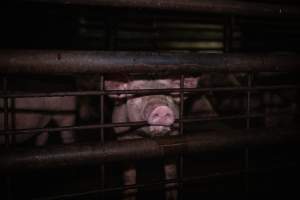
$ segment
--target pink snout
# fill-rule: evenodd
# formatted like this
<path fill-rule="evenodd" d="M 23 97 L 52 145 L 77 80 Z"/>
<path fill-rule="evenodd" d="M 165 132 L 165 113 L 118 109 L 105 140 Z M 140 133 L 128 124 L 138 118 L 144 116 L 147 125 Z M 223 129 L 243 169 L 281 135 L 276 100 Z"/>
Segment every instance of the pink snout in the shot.
<path fill-rule="evenodd" d="M 153 132 L 159 132 L 163 133 L 169 131 L 170 131 L 170 127 L 167 127 L 173 124 L 175 120 L 174 112 L 167 106 L 163 105 L 161 105 L 156 107 L 150 112 L 150 113 L 148 116 L 148 123 L 151 125 L 159 125 L 157 126 L 150 126 L 150 131 Z"/>

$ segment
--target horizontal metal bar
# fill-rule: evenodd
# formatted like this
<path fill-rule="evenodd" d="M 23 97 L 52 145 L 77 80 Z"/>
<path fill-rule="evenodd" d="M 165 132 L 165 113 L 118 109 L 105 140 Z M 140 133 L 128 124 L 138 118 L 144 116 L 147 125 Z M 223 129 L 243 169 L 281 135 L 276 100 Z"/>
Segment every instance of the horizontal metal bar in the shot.
<path fill-rule="evenodd" d="M 289 16 L 300 16 L 300 11 L 299 7 L 295 6 L 281 5 L 263 3 L 247 2 L 228 0 L 200 0 L 202 1 L 188 0 L 183 1 L 181 0 L 113 0 L 115 1 L 107 0 L 26 0 L 24 1 L 35 2 L 60 3 L 65 4 L 75 4 L 94 5 L 105 6 L 120 7 L 143 8 L 165 10 L 188 11 L 201 12 L 206 13 L 229 14 L 248 16 L 272 16 L 276 17 Z"/>
<path fill-rule="evenodd" d="M 240 119 L 255 118 L 259 118 L 266 117 L 269 115 L 263 114 L 255 113 L 257 114 L 243 114 L 239 115 L 225 116 L 204 116 L 206 117 L 192 116 L 187 118 L 183 118 L 182 122 L 183 121 L 185 123 L 199 122 L 210 121 L 220 121 L 229 120 Z M 290 115 L 292 115 L 291 113 Z"/>
<path fill-rule="evenodd" d="M 79 130 L 88 130 L 92 129 L 109 128 L 115 127 L 134 126 L 144 126 L 148 124 L 146 121 L 140 121 L 142 122 L 137 122 L 117 123 L 113 123 L 99 124 L 76 126 L 61 127 L 55 128 L 42 128 L 26 129 L 6 130 L 7 131 L 2 130 L 2 133 L 0 130 L 0 136 L 9 134 L 13 134 L 17 135 L 22 134 L 32 134 L 44 132 L 50 132 L 48 133 L 54 132 L 72 130 L 74 131 Z"/>
<path fill-rule="evenodd" d="M 72 126 L 65 127 L 49 128 L 41 128 L 25 129 L 5 130 L 7 131 L 1 130 L 0 132 L 0 136 L 6 135 L 10 135 L 15 134 L 13 135 L 28 134 L 34 134 L 44 132 L 49 132 L 47 133 L 55 132 L 71 130 L 73 131 L 84 130 L 98 129 L 102 128 L 125 127 L 136 127 L 147 126 L 149 125 L 147 121 L 140 121 L 136 122 L 113 123 L 97 124 L 90 125 Z M 238 119 L 257 118 L 269 117 L 269 115 L 267 114 L 260 113 L 256 113 L 254 114 L 245 114 L 237 115 L 221 116 L 217 116 L 205 115 L 200 117 L 198 116 L 192 116 L 184 117 L 182 120 L 183 124 L 184 123 L 203 122 L 208 121 L 221 121 Z M 277 116 L 297 115 L 297 113 L 272 113 L 272 117 Z M 176 119 L 173 127 L 176 127 L 180 120 Z M 164 126 L 158 124 L 155 126 Z"/>
<path fill-rule="evenodd" d="M 179 53 L 162 52 L 119 52 L 97 51 L 80 51 L 46 50 L 0 50 L 0 74 L 22 74 L 26 73 L 31 74 L 44 74 L 48 75 L 59 74 L 92 74 L 99 73 L 103 74 L 124 73 L 171 73 L 220 72 L 229 72 L 272 71 L 276 72 L 283 71 L 300 71 L 300 56 L 296 54 L 236 54 L 232 53 L 222 54 Z"/>
<path fill-rule="evenodd" d="M 26 134 L 34 134 L 44 132 L 50 132 L 48 133 L 55 132 L 71 130 L 74 131 L 83 130 L 87 130 L 104 128 L 123 127 L 134 127 L 149 126 L 148 122 L 146 121 L 139 121 L 137 122 L 112 123 L 98 124 L 89 125 L 73 126 L 66 127 L 48 128 L 42 128 L 24 129 L 6 130 L 1 130 L 0 132 L 0 136 L 6 135 L 10 135 L 15 134 L 15 135 Z M 261 114 L 258 113 L 254 114 L 246 114 L 226 116 L 213 116 L 207 115 L 199 117 L 200 116 L 192 116 L 184 117 L 182 120 L 183 123 L 201 122 L 208 121 L 220 121 L 237 119 L 256 118 L 268 117 L 268 115 L 266 114 Z M 282 114 L 288 115 L 287 113 L 281 113 L 279 114 L 273 113 L 272 116 L 279 116 L 284 115 Z M 178 119 L 176 119 L 173 127 L 177 126 L 177 124 L 181 121 Z M 296 114 L 294 113 L 289 113 L 289 115 L 291 115 Z M 159 124 L 158 124 L 155 126 L 164 126 Z"/>
<path fill-rule="evenodd" d="M 98 143 L 51 146 L 40 148 L 25 148 L 3 149 L 0 153 L 0 173 L 23 171 L 40 169 L 78 166 L 95 165 L 101 163 L 156 158 L 181 154 L 195 154 L 204 153 L 210 151 L 220 151 L 236 149 L 248 147 L 264 146 L 274 144 L 299 144 L 300 138 L 297 130 L 276 129 L 272 130 L 250 129 L 251 130 L 229 131 L 213 131 L 205 133 L 189 135 L 184 135 L 168 137 L 160 137 L 149 139 L 137 139 L 120 141 L 108 142 L 104 144 Z"/>
<path fill-rule="evenodd" d="M 268 90 L 277 90 L 296 89 L 300 89 L 300 85 L 274 85 L 270 86 L 262 86 L 246 87 L 240 86 L 242 87 L 216 87 L 194 88 L 187 88 L 153 89 L 147 89 L 125 90 L 113 90 L 101 91 L 97 90 L 91 91 L 66 92 L 59 92 L 39 93 L 35 93 L 13 92 L 5 92 L 7 93 L 0 92 L 0 98 L 15 98 L 38 97 L 49 97 L 72 96 L 96 96 L 110 94 L 135 94 L 139 95 L 154 94 L 165 94 L 177 92 L 214 92 L 212 91 L 218 92 L 225 91 L 230 92 L 228 91 L 237 92 L 257 91 Z"/>

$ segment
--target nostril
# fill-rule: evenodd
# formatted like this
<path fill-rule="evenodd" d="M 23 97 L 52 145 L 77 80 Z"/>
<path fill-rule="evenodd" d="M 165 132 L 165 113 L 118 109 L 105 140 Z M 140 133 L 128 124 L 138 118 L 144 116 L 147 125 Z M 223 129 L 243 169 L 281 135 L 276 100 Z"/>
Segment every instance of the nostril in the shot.
<path fill-rule="evenodd" d="M 170 117 L 171 119 L 171 114 L 169 113 L 167 113 L 166 112 L 165 117 L 169 119 Z"/>
<path fill-rule="evenodd" d="M 156 112 L 153 116 L 154 119 L 158 119 L 159 118 L 159 114 L 157 113 Z"/>

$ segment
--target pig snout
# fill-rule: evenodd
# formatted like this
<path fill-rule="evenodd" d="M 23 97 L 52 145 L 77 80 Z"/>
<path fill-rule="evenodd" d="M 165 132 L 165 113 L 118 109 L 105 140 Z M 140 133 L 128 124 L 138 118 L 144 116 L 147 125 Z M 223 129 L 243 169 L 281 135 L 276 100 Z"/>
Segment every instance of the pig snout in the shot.
<path fill-rule="evenodd" d="M 148 123 L 151 125 L 163 125 L 168 126 L 172 124 L 173 124 L 174 120 L 174 114 L 172 110 L 169 107 L 161 105 L 154 108 L 150 113 L 148 117 Z"/>
<path fill-rule="evenodd" d="M 175 116 L 174 113 L 171 108 L 165 105 L 153 104 L 155 105 L 148 105 L 145 110 L 144 113 L 145 118 L 150 125 L 154 125 L 149 127 L 150 131 L 151 132 L 156 133 L 160 133 L 160 134 L 169 132 L 170 131 L 170 127 L 169 126 L 173 124 L 175 120 Z"/>

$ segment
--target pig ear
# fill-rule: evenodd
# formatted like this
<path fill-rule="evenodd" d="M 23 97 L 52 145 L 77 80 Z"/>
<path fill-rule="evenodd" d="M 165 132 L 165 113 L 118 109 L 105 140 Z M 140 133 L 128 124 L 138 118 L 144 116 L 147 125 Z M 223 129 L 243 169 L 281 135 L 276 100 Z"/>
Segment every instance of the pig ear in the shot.
<path fill-rule="evenodd" d="M 106 80 L 105 83 L 105 90 L 127 90 L 128 88 L 128 83 L 124 81 L 112 80 Z M 108 96 L 112 98 L 119 99 L 128 97 L 127 96 L 127 94 L 109 94 Z"/>

